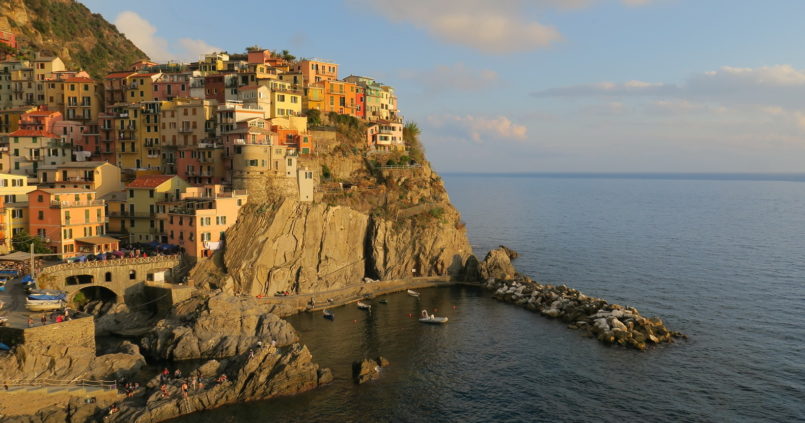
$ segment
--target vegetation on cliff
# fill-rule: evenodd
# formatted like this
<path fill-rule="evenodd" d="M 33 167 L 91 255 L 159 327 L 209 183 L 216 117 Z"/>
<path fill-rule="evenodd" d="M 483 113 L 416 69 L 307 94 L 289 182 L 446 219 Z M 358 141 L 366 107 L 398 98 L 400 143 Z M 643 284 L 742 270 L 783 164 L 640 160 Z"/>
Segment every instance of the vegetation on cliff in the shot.
<path fill-rule="evenodd" d="M 140 50 L 129 40 L 99 14 L 93 13 L 85 6 L 73 0 L 4 0 L 0 5 L 0 29 L 5 29 L 17 34 L 19 47 L 18 54 L 23 57 L 32 57 L 35 51 L 48 51 L 60 57 L 70 69 L 84 69 L 97 79 L 114 69 L 125 69 L 138 60 L 147 59 L 147 55 Z"/>

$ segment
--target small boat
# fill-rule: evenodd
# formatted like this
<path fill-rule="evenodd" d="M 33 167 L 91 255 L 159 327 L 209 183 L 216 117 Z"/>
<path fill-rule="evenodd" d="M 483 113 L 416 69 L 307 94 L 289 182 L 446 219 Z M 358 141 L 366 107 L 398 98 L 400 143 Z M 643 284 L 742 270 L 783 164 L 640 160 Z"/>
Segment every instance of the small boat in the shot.
<path fill-rule="evenodd" d="M 421 294 L 417 292 L 412 290 L 407 290 L 407 294 L 414 297 L 419 297 L 420 295 Z"/>
<path fill-rule="evenodd" d="M 427 310 L 422 310 L 421 315 L 419 322 L 431 324 L 442 324 L 448 321 L 448 317 L 437 317 L 431 314 L 428 314 Z"/>
<path fill-rule="evenodd" d="M 357 304 L 358 308 L 364 310 L 371 310 L 371 305 L 358 301 Z"/>
<path fill-rule="evenodd" d="M 323 316 L 324 318 L 332 321 L 333 319 L 334 321 L 334 313 L 330 312 L 330 311 L 325 309 L 324 311 L 323 309 Z"/>
<path fill-rule="evenodd" d="M 9 318 L 0 316 L 0 326 L 6 326 Z"/>
<path fill-rule="evenodd" d="M 26 301 L 26 308 L 30 311 L 49 311 L 61 309 L 65 306 L 65 302 L 61 299 L 45 300 L 47 299 L 32 299 L 28 298 Z"/>
<path fill-rule="evenodd" d="M 382 299 L 378 301 L 380 302 L 378 303 L 384 304 L 388 304 L 388 300 L 386 299 Z"/>
<path fill-rule="evenodd" d="M 0 277 L 0 292 L 5 291 L 6 289 L 6 285 L 8 281 L 5 277 Z"/>

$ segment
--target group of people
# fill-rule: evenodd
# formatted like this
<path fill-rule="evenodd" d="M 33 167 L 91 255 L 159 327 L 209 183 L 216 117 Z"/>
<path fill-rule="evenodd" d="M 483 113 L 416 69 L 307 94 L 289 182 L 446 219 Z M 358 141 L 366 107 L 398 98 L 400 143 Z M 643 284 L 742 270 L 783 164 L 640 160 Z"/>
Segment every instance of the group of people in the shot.
<path fill-rule="evenodd" d="M 204 378 L 202 377 L 201 372 L 197 370 L 195 374 L 188 378 L 183 378 L 183 375 L 180 369 L 176 369 L 172 374 L 166 367 L 160 374 L 160 391 L 163 398 L 170 398 L 171 395 L 167 385 L 172 381 L 179 382 L 181 394 L 183 399 L 188 398 L 189 392 L 191 391 L 203 390 L 205 386 Z M 218 383 L 225 383 L 228 379 L 224 372 L 219 377 L 214 380 Z"/>
<path fill-rule="evenodd" d="M 49 321 L 59 323 L 66 321 L 72 320 L 72 313 L 70 309 L 65 307 L 62 311 L 53 311 L 49 314 L 43 312 L 40 318 L 41 324 L 42 326 L 47 325 Z M 29 328 L 34 326 L 34 322 L 33 317 L 29 314 L 27 322 Z"/>
<path fill-rule="evenodd" d="M 23 275 L 30 274 L 30 260 L 25 260 L 23 261 L 4 261 L 0 262 L 0 270 L 10 270 L 18 272 L 19 275 Z M 38 273 L 44 266 L 44 259 L 35 259 L 34 265 Z"/>

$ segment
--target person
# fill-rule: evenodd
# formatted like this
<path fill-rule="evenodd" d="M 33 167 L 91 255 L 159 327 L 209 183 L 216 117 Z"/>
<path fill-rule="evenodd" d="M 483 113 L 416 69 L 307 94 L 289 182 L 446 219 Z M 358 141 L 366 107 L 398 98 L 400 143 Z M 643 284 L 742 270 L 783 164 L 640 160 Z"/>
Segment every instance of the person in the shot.
<path fill-rule="evenodd" d="M 56 319 L 56 323 L 62 323 L 64 321 L 64 317 L 62 315 L 58 315 Z"/>
<path fill-rule="evenodd" d="M 174 373 L 174 377 L 177 379 L 181 378 L 182 374 L 181 370 L 177 368 Z"/>
<path fill-rule="evenodd" d="M 254 351 L 255 350 L 251 349 L 249 351 L 249 359 L 253 359 L 254 357 Z"/>
<path fill-rule="evenodd" d="M 29 316 L 27 321 L 28 325 L 29 328 L 33 326 L 33 319 Z"/>
<path fill-rule="evenodd" d="M 42 325 L 45 325 L 47 322 L 47 316 L 44 312 L 41 317 L 41 321 Z"/>
<path fill-rule="evenodd" d="M 198 379 L 197 376 L 193 376 L 191 379 L 191 386 L 194 391 L 197 390 L 198 383 Z"/>
<path fill-rule="evenodd" d="M 169 396 L 169 395 L 166 384 L 162 384 L 160 390 L 163 398 L 168 398 Z"/>
<path fill-rule="evenodd" d="M 187 399 L 188 397 L 188 386 L 186 382 L 183 382 L 181 386 L 182 394 L 184 399 Z"/>
<path fill-rule="evenodd" d="M 118 412 L 119 410 L 117 403 L 113 403 L 109 410 L 108 415 L 112 415 Z"/>

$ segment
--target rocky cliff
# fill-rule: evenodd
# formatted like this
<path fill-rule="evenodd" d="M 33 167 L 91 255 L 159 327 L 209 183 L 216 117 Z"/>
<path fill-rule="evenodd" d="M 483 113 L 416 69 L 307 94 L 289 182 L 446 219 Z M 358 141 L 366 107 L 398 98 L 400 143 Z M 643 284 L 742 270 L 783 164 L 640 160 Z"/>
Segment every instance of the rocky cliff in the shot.
<path fill-rule="evenodd" d="M 111 70 L 126 69 L 137 60 L 148 58 L 145 54 L 99 14 L 94 14 L 83 5 L 73 0 L 3 0 L 0 4 L 0 29 L 16 33 L 21 54 L 30 56 L 33 51 L 49 51 L 61 58 L 69 69 L 84 69 L 97 79 Z"/>
<path fill-rule="evenodd" d="M 299 160 L 306 166 L 329 174 L 321 179 L 315 203 L 303 203 L 288 197 L 278 197 L 252 202 L 243 209 L 236 224 L 226 232 L 226 248 L 214 267 L 209 262 L 200 264 L 191 275 L 196 284 L 203 286 L 224 287 L 234 292 L 255 295 L 272 295 L 279 290 L 300 293 L 323 292 L 365 282 L 365 278 L 386 280 L 420 276 L 450 276 L 461 279 L 465 263 L 472 252 L 460 215 L 451 204 L 441 179 L 425 161 L 406 168 L 384 168 L 381 163 L 400 160 L 401 153 L 384 155 L 379 163 L 376 156 L 367 157 L 358 150 L 360 139 L 340 137 L 333 144 L 317 146 L 322 149 L 316 157 Z"/>

